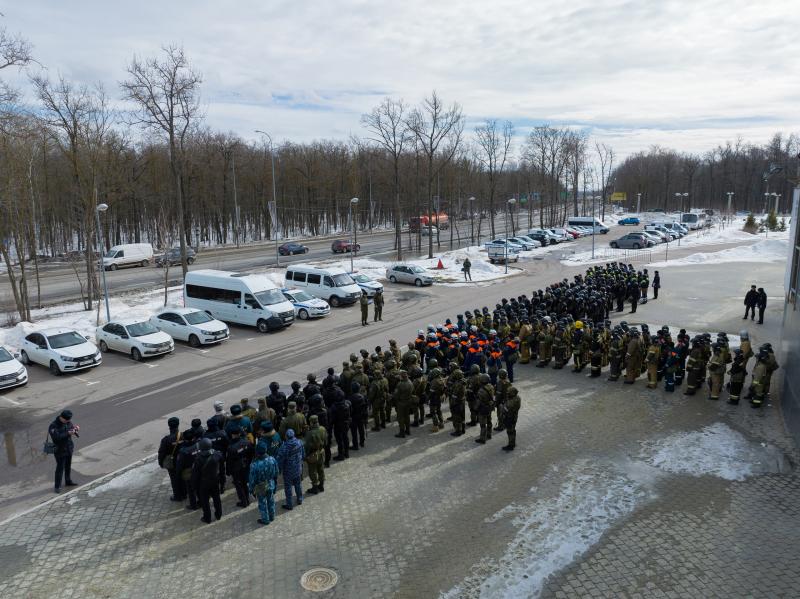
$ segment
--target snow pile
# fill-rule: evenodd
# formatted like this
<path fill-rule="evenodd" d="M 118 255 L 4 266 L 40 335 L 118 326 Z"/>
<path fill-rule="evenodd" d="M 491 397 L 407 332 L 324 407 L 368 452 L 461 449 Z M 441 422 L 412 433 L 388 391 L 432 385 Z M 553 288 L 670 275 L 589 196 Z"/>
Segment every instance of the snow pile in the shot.
<path fill-rule="evenodd" d="M 660 267 L 707 264 L 718 264 L 736 262 L 757 262 L 761 263 L 787 260 L 789 249 L 788 239 L 766 239 L 750 245 L 727 249 L 716 252 L 702 253 L 696 253 L 673 261 L 650 263 L 651 267 Z"/>
<path fill-rule="evenodd" d="M 519 529 L 497 564 L 479 564 L 472 576 L 441 596 L 447 599 L 458 597 L 504 598 L 511 597 L 534 597 L 539 595 L 547 578 L 568 565 L 594 545 L 610 527 L 632 512 L 647 495 L 643 488 L 622 474 L 606 472 L 593 465 L 576 465 L 570 469 L 555 499 L 534 501 L 531 505 L 501 510 L 494 518 L 500 518 L 511 512 L 516 514 L 512 523 Z"/>
<path fill-rule="evenodd" d="M 34 322 L 22 322 L 11 328 L 0 328 L 0 344 L 12 349 L 19 349 L 25 336 L 36 330 L 55 328 L 72 329 L 83 335 L 94 339 L 98 311 L 87 312 L 79 301 L 75 303 L 58 305 L 41 309 L 33 310 L 31 316 Z M 146 321 L 158 310 L 164 307 L 164 289 L 155 290 L 110 298 L 110 306 L 112 318 L 140 318 Z M 168 288 L 168 306 L 182 306 L 182 285 Z M 101 301 L 100 312 L 100 321 L 102 325 L 105 321 L 105 308 Z"/>
<path fill-rule="evenodd" d="M 142 488 L 160 483 L 160 481 L 155 481 L 156 476 L 160 476 L 160 469 L 156 461 L 151 461 L 128 470 L 118 475 L 114 476 L 104 483 L 88 491 L 87 495 L 90 497 L 95 497 L 108 491 L 119 490 L 126 490 Z"/>
<path fill-rule="evenodd" d="M 749 441 L 741 434 L 723 423 L 716 423 L 697 431 L 676 433 L 662 440 L 650 443 L 646 443 L 641 457 L 648 463 L 667 472 L 696 476 L 711 475 L 733 481 L 740 481 L 754 474 L 775 471 L 777 460 L 774 450 Z"/>

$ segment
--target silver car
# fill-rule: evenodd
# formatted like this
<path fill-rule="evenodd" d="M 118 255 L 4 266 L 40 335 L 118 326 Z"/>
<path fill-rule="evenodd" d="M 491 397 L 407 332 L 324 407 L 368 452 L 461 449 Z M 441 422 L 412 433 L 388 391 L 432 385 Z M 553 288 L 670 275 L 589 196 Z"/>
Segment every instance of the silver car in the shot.
<path fill-rule="evenodd" d="M 416 265 L 399 263 L 388 267 L 386 271 L 386 278 L 393 283 L 407 283 L 415 285 L 419 287 L 433 284 L 433 278 L 422 268 Z"/>
<path fill-rule="evenodd" d="M 652 247 L 656 243 L 641 232 L 627 234 L 616 240 L 610 241 L 610 247 L 614 248 L 629 249 L 636 249 Z"/>

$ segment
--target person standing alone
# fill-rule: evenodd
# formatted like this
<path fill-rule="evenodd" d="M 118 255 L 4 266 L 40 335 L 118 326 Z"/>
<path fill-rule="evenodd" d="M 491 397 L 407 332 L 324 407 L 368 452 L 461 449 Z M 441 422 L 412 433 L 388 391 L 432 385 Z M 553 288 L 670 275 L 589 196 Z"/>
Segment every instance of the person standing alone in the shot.
<path fill-rule="evenodd" d="M 656 270 L 654 273 L 654 277 L 651 286 L 653 290 L 653 299 L 658 299 L 658 295 L 661 284 L 660 276 L 659 271 Z"/>
<path fill-rule="evenodd" d="M 465 281 L 472 281 L 471 274 L 471 262 L 469 258 L 465 258 L 462 268 L 464 275 Z"/>
<path fill-rule="evenodd" d="M 382 310 L 384 303 L 384 298 L 381 289 L 377 289 L 373 299 L 374 309 L 374 321 L 382 321 Z"/>
<path fill-rule="evenodd" d="M 54 446 L 54 455 L 56 463 L 54 492 L 59 493 L 62 485 L 62 475 L 65 486 L 76 486 L 71 477 L 71 460 L 74 449 L 73 436 L 78 437 L 79 426 L 73 424 L 71 420 L 73 415 L 70 410 L 63 410 L 60 414 L 50 425 L 48 429 L 48 434 Z"/>

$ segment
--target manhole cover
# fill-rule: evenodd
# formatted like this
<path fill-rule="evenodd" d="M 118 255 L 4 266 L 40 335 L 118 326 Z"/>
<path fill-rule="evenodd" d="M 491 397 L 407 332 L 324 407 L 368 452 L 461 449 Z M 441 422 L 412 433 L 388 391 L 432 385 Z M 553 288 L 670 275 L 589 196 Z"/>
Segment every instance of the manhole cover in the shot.
<path fill-rule="evenodd" d="M 338 580 L 338 575 L 334 570 L 327 568 L 314 568 L 303 574 L 300 581 L 301 586 L 307 590 L 315 592 L 321 592 L 329 590 L 337 584 Z"/>

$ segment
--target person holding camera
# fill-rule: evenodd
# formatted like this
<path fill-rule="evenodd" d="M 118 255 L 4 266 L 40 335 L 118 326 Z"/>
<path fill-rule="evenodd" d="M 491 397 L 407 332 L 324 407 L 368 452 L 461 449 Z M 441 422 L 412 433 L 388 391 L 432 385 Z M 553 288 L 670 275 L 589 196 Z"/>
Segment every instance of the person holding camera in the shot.
<path fill-rule="evenodd" d="M 71 460 L 74 449 L 73 436 L 79 437 L 79 426 L 71 422 L 73 414 L 70 410 L 66 409 L 49 425 L 48 434 L 53 444 L 53 453 L 56 462 L 54 493 L 60 493 L 63 475 L 64 486 L 68 487 L 77 485 L 71 478 Z"/>

